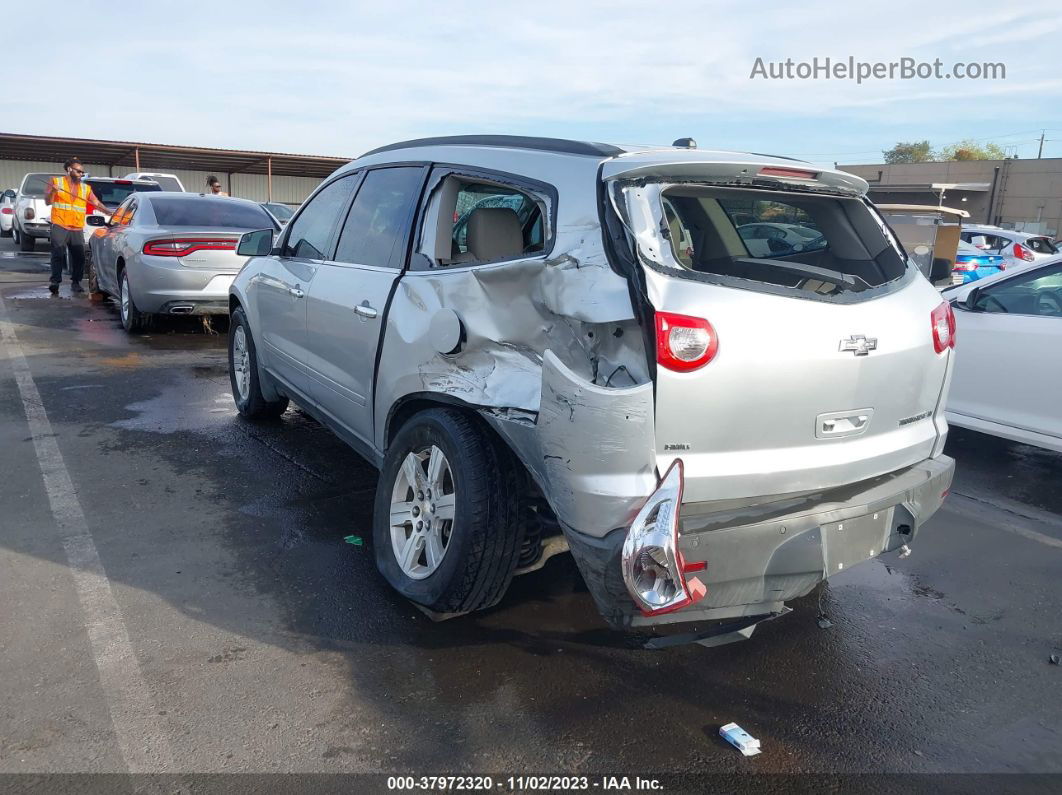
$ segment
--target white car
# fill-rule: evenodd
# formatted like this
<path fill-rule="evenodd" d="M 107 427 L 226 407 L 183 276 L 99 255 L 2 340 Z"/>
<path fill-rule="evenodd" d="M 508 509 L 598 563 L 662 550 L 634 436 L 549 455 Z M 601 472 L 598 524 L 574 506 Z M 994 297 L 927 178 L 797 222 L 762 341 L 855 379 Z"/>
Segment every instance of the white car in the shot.
<path fill-rule="evenodd" d="M 163 191 L 185 192 L 184 186 L 176 175 L 168 173 L 144 172 L 134 172 L 124 176 L 123 179 L 130 180 L 149 180 L 157 182 Z"/>
<path fill-rule="evenodd" d="M 737 227 L 738 233 L 744 242 L 752 257 L 768 257 L 779 254 L 785 255 L 806 250 L 812 250 L 820 246 L 825 240 L 823 233 L 816 228 L 794 223 L 768 222 L 751 222 Z"/>
<path fill-rule="evenodd" d="M 1062 369 L 1059 365 L 1059 352 L 1062 348 L 1062 260 L 1033 265 L 1019 272 L 1006 272 L 943 291 L 955 310 L 957 345 L 950 394 L 946 407 L 948 423 L 1015 441 L 1062 452 Z"/>
<path fill-rule="evenodd" d="M 14 207 L 14 200 L 17 193 L 12 189 L 8 189 L 0 193 L 0 237 L 11 237 L 13 233 Z"/>
<path fill-rule="evenodd" d="M 51 178 L 64 175 L 56 173 L 29 173 L 24 176 L 15 200 L 14 211 L 13 233 L 20 252 L 33 252 L 37 238 L 50 239 L 50 207 L 44 203 L 45 186 Z"/>
<path fill-rule="evenodd" d="M 962 240 L 988 253 L 997 254 L 1004 257 L 1005 270 L 1024 269 L 1031 264 L 1055 258 L 1061 254 L 1049 237 L 986 225 L 963 225 L 960 234 Z"/>

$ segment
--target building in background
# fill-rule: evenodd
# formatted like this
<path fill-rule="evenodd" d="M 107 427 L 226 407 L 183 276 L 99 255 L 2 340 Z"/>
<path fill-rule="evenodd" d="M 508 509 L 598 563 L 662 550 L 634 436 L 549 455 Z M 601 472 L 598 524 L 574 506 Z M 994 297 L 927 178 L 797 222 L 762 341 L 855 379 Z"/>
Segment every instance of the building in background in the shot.
<path fill-rule="evenodd" d="M 0 188 L 18 188 L 24 175 L 31 172 L 63 173 L 62 162 L 71 155 L 80 158 L 88 174 L 95 176 L 120 177 L 132 172 L 172 173 L 178 176 L 188 191 L 205 192 L 207 176 L 214 174 L 222 181 L 223 189 L 231 195 L 263 202 L 271 201 L 298 206 L 324 178 L 353 158 L 217 149 L 156 144 L 10 134 L 0 132 Z"/>
<path fill-rule="evenodd" d="M 956 161 L 895 164 L 838 165 L 841 169 L 862 177 L 870 184 L 869 196 L 874 203 L 949 206 L 967 211 L 970 215 L 968 223 L 997 225 L 1006 228 L 1057 237 L 1062 233 L 1062 157 L 1024 160 L 1016 159 L 976 161 Z"/>

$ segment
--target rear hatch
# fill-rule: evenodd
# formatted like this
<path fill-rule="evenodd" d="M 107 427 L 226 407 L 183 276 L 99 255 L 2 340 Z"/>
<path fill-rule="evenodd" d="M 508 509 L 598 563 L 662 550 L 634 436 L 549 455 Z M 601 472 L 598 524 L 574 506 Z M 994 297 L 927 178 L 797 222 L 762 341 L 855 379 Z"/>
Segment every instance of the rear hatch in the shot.
<path fill-rule="evenodd" d="M 878 215 L 861 199 L 862 180 L 839 172 L 822 172 L 787 161 L 766 168 L 762 162 L 641 162 L 630 156 L 605 163 L 609 195 L 635 240 L 657 326 L 656 425 L 658 467 L 663 473 L 676 457 L 684 460 L 685 502 L 760 497 L 836 487 L 899 469 L 939 453 L 944 425 L 942 393 L 948 371 L 947 320 L 943 320 L 944 350 L 936 352 L 931 316 L 944 317 L 940 294 L 907 262 Z M 699 367 L 671 359 L 675 350 L 694 357 L 701 351 L 711 359 Z"/>

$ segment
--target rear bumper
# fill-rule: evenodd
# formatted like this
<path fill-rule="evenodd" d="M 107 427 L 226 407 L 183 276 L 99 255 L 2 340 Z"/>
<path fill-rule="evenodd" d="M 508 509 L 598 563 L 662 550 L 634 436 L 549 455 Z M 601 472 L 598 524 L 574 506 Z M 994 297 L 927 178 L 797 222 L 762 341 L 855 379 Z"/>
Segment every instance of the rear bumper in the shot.
<path fill-rule="evenodd" d="M 750 505 L 748 500 L 682 504 L 679 547 L 687 563 L 706 562 L 708 568 L 697 575 L 707 587 L 707 596 L 683 610 L 652 617 L 642 615 L 627 592 L 621 572 L 621 552 L 627 528 L 618 528 L 600 539 L 565 527 L 572 553 L 603 616 L 616 629 L 779 613 L 785 601 L 804 596 L 830 575 L 912 542 L 922 525 L 940 506 L 954 474 L 954 460 L 942 455 L 883 476 L 827 491 L 769 498 Z"/>
<path fill-rule="evenodd" d="M 189 268 L 173 262 L 167 258 L 143 256 L 135 265 L 130 265 L 130 282 L 135 302 L 141 311 L 149 313 L 180 314 L 227 314 L 229 307 L 228 290 L 237 273 L 227 270 Z"/>
<path fill-rule="evenodd" d="M 27 236 L 35 238 L 50 238 L 50 232 L 51 226 L 50 222 L 28 221 L 23 220 L 19 222 L 19 228 L 21 233 Z"/>

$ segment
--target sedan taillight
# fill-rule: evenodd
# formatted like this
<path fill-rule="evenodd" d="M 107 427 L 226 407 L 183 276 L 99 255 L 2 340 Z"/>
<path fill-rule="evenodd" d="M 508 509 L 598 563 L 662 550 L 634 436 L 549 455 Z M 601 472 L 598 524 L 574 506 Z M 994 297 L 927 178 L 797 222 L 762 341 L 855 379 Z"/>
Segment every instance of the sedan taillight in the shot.
<path fill-rule="evenodd" d="M 2 207 L 4 208 L 0 208 L 0 214 L 8 215 L 12 215 L 13 211 L 11 207 Z"/>
<path fill-rule="evenodd" d="M 234 239 L 216 239 L 182 238 L 180 239 L 168 239 L 148 241 L 143 248 L 143 253 L 148 255 L 172 257 L 181 257 L 199 251 L 235 251 L 238 241 Z"/>
<path fill-rule="evenodd" d="M 955 347 L 955 335 L 956 323 L 954 313 L 949 302 L 943 302 L 931 312 L 931 324 L 935 353 L 942 353 L 947 349 Z"/>
<path fill-rule="evenodd" d="M 713 327 L 706 319 L 667 312 L 656 312 L 656 343 L 658 364 L 671 370 L 679 372 L 690 372 L 708 364 L 715 356 L 718 350 L 718 338 Z"/>

